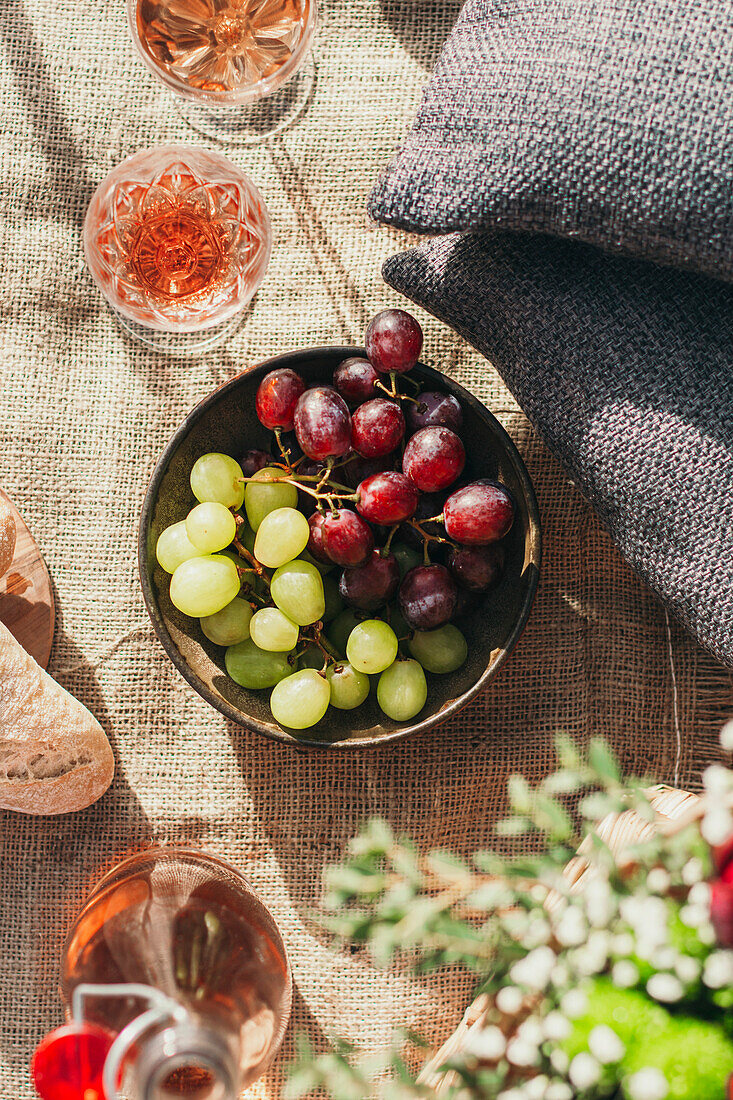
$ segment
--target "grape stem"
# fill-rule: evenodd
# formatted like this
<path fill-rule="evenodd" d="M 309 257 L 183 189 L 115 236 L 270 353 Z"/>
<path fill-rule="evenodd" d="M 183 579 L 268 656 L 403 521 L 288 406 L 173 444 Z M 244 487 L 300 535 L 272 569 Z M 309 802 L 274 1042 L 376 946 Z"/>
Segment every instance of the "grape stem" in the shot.
<path fill-rule="evenodd" d="M 269 579 L 262 565 L 257 560 L 241 542 L 236 536 L 232 542 L 240 556 L 251 564 L 252 569 L 263 582 L 269 587 Z"/>
<path fill-rule="evenodd" d="M 396 524 L 391 527 L 390 531 L 384 546 L 380 552 L 383 557 L 385 557 L 389 554 L 392 541 L 401 524 Z"/>
<path fill-rule="evenodd" d="M 324 493 L 319 490 L 319 486 L 326 483 L 327 479 L 320 475 L 301 475 L 297 478 L 289 474 L 283 477 L 274 478 L 264 481 L 255 477 L 245 477 L 237 480 L 241 483 L 275 484 L 282 483 L 289 483 L 318 499 L 331 495 L 344 499 L 357 500 L 358 498 L 351 488 L 340 483 L 332 481 L 328 481 L 329 494 Z M 318 483 L 314 489 L 306 482 L 314 482 Z M 331 493 L 331 489 L 336 491 Z"/>
<path fill-rule="evenodd" d="M 276 427 L 274 431 L 278 447 L 283 458 L 286 467 L 291 474 L 294 472 L 290 462 L 290 450 L 284 448 L 282 441 L 282 428 Z"/>

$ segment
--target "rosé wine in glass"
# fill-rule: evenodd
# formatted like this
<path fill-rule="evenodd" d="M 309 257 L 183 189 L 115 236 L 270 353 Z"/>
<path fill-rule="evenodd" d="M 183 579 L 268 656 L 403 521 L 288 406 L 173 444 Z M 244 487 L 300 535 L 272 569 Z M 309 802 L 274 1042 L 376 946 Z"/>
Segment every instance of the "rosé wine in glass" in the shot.
<path fill-rule="evenodd" d="M 94 280 L 127 329 L 144 342 L 168 351 L 200 351 L 220 342 L 237 326 L 243 311 L 264 278 L 271 252 L 271 225 L 265 202 L 252 181 L 223 155 L 198 148 L 169 146 L 140 151 L 116 167 L 95 191 L 84 222 L 84 245 L 87 262 Z"/>
<path fill-rule="evenodd" d="M 195 129 L 224 141 L 254 142 L 286 126 L 303 109 L 313 84 L 313 71 L 306 72 L 317 15 L 317 0 L 127 0 L 130 27 L 137 50 L 150 71 L 179 97 L 179 110 Z"/>

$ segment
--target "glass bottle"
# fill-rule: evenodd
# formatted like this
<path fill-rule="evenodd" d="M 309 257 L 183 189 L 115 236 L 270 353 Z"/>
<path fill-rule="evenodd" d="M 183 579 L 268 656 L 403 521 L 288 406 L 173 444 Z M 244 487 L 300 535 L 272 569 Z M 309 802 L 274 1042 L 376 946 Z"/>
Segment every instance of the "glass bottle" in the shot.
<path fill-rule="evenodd" d="M 83 1019 L 119 1037 L 125 1028 L 133 1037 L 122 1060 L 122 1090 L 132 1100 L 166 1100 L 182 1096 L 192 1100 L 236 1100 L 240 1092 L 263 1073 L 280 1046 L 289 1019 L 292 994 L 291 973 L 281 937 L 271 915 L 238 870 L 210 856 L 178 849 L 155 848 L 131 857 L 107 874 L 93 891 L 69 932 L 63 955 L 61 992 L 68 1008 L 83 993 Z M 174 1006 L 171 1014 L 151 1008 L 146 989 Z M 121 984 L 130 988 L 116 992 L 111 988 Z"/>

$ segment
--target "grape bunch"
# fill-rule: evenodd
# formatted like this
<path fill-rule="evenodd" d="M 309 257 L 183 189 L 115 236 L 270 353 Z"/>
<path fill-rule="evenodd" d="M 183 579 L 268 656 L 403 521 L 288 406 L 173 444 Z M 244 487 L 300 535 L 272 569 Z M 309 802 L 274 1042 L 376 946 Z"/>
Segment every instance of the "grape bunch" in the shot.
<path fill-rule="evenodd" d="M 408 374 L 420 355 L 423 336 L 419 323 L 405 311 L 392 309 L 379 313 L 366 328 L 366 358 L 352 357 L 338 365 L 330 382 L 309 386 L 294 369 L 274 369 L 260 382 L 255 403 L 258 421 L 273 434 L 271 451 L 249 450 L 238 459 L 219 453 L 204 454 L 195 462 L 189 478 L 196 504 L 185 519 L 163 530 L 156 547 L 157 561 L 170 576 L 170 599 L 179 611 L 198 620 L 208 640 L 225 648 L 224 661 L 228 676 L 247 689 L 270 690 L 270 708 L 276 721 L 289 729 L 306 730 L 320 721 L 330 706 L 349 711 L 365 702 L 377 676 L 376 699 L 384 714 L 404 723 L 419 714 L 427 699 L 426 673 L 446 676 L 465 663 L 469 646 L 455 622 L 499 581 L 504 563 L 502 540 L 512 527 L 516 508 L 508 488 L 496 480 L 463 478 L 467 460 L 461 404 L 451 394 L 423 390 Z"/>

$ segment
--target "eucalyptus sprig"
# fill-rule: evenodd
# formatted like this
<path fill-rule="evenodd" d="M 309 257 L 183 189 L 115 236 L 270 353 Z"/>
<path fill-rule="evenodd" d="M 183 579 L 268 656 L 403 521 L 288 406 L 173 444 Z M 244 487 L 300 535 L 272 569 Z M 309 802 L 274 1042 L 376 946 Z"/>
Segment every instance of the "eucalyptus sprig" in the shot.
<path fill-rule="evenodd" d="M 706 832 L 721 835 L 733 801 L 733 774 L 716 766 L 705 775 L 719 797 L 702 822 L 693 820 L 626 847 L 620 860 L 596 830 L 600 820 L 633 809 L 638 826 L 656 819 L 644 782 L 625 778 L 608 744 L 595 739 L 583 752 L 567 738 L 557 739 L 558 767 L 536 786 L 515 775 L 509 784 L 510 815 L 497 826 L 498 846 L 464 860 L 445 850 L 424 854 L 382 820 L 371 820 L 351 843 L 345 860 L 325 873 L 324 922 L 341 942 L 365 945 L 377 965 L 387 965 L 398 955 L 409 955 L 418 974 L 452 965 L 473 973 L 486 1002 L 479 1028 L 445 1061 L 440 1097 L 470 1100 L 720 1100 L 733 1063 L 733 951 L 716 946 L 707 879 L 714 869 Z M 289 1096 L 326 1095 L 338 1100 L 396 1100 L 435 1095 L 433 1081 L 411 1072 L 417 1058 L 412 1039 L 400 1034 L 380 1059 L 366 1058 L 343 1043 L 321 1058 L 303 1048 L 289 1085 Z M 584 862 L 583 889 L 563 871 L 580 848 Z M 518 839 L 535 854 L 505 854 Z"/>

